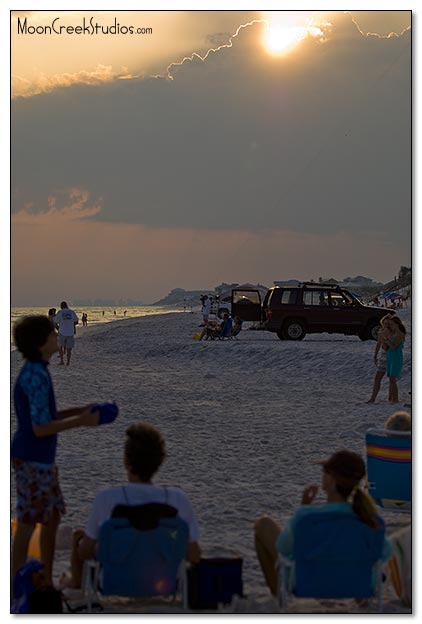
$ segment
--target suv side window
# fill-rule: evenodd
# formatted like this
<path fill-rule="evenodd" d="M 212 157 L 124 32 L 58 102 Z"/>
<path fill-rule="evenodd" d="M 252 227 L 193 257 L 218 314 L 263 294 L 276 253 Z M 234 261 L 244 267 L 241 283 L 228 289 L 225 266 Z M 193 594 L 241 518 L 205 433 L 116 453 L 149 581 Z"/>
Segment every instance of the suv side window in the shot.
<path fill-rule="evenodd" d="M 329 306 L 329 295 L 327 290 L 311 290 L 305 289 L 303 292 L 303 304 L 307 306 Z"/>
<path fill-rule="evenodd" d="M 296 295 L 297 291 L 288 289 L 289 290 L 283 290 L 281 297 L 280 303 L 283 305 L 291 304 L 290 305 L 296 304 Z"/>
<path fill-rule="evenodd" d="M 331 297 L 331 305 L 337 307 L 337 306 L 344 307 L 349 307 L 353 305 L 353 301 L 351 298 L 344 294 L 336 292 L 332 292 L 330 293 Z"/>

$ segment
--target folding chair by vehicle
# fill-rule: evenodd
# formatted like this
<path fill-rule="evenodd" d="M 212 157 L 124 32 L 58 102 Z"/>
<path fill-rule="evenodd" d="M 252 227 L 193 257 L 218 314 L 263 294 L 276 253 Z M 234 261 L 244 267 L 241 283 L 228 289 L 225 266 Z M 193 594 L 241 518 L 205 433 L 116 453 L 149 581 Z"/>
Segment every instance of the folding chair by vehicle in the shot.
<path fill-rule="evenodd" d="M 189 532 L 187 522 L 176 516 L 177 510 L 170 506 L 156 503 L 137 506 L 118 505 L 113 512 L 113 516 L 102 525 L 99 536 L 97 560 L 85 562 L 84 579 L 84 587 L 87 599 L 87 611 L 91 613 L 94 594 L 106 596 L 113 595 L 131 597 L 170 596 L 176 595 L 181 583 L 183 592 L 182 597 L 184 607 L 187 603 L 186 584 L 182 581 L 185 570 L 185 559 L 188 542 Z"/>
<path fill-rule="evenodd" d="M 233 322 L 231 318 L 229 317 L 224 321 L 223 326 L 219 335 L 219 339 L 226 339 L 224 338 L 231 339 L 232 337 L 232 326 Z"/>
<path fill-rule="evenodd" d="M 378 612 L 382 612 L 382 598 L 381 557 L 383 546 L 385 529 L 384 522 L 379 518 L 380 529 L 373 529 L 364 523 L 356 516 L 349 513 L 322 512 L 301 517 L 295 527 L 293 560 L 279 555 L 278 596 L 281 608 L 286 611 L 288 595 L 312 598 L 375 598 Z"/>
<path fill-rule="evenodd" d="M 411 459 L 411 432 L 407 432 L 379 429 L 369 429 L 366 434 L 366 443 L 368 490 L 378 506 L 389 511 L 411 512 L 411 480 L 412 476 Z"/>

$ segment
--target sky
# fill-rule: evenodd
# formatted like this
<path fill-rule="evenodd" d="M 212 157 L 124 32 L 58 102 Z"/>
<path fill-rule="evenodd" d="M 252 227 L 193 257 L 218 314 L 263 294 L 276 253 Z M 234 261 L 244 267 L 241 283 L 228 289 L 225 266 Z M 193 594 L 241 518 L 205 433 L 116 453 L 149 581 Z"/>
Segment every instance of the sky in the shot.
<path fill-rule="evenodd" d="M 11 305 L 53 305 L 62 299 L 131 298 L 148 303 L 158 300 L 173 288 L 209 289 L 222 282 L 259 282 L 270 286 L 274 280 L 363 275 L 386 282 L 411 262 L 411 13 L 407 11 L 234 11 L 90 12 L 58 10 L 54 12 L 17 11 L 11 19 Z M 153 29 L 143 34 L 66 34 L 65 29 L 85 26 L 90 21 L 102 28 L 114 26 Z M 62 34 L 30 34 L 29 29 L 47 30 L 54 22 Z"/>

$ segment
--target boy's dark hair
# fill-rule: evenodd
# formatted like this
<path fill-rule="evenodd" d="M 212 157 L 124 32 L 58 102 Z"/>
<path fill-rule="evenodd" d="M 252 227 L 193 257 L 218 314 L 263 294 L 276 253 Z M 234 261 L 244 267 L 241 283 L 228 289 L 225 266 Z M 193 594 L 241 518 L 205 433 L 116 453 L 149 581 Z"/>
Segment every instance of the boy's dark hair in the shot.
<path fill-rule="evenodd" d="M 126 431 L 125 454 L 126 460 L 131 470 L 141 481 L 148 482 L 160 467 L 166 456 L 164 439 L 159 431 L 151 425 L 142 422 L 138 422 L 131 425 Z"/>
<path fill-rule="evenodd" d="M 55 328 L 51 320 L 47 316 L 36 315 L 32 316 L 27 316 L 16 322 L 14 326 L 13 333 L 14 342 L 18 350 L 25 359 L 36 359 L 40 357 L 40 349 L 46 342 L 48 337 Z"/>

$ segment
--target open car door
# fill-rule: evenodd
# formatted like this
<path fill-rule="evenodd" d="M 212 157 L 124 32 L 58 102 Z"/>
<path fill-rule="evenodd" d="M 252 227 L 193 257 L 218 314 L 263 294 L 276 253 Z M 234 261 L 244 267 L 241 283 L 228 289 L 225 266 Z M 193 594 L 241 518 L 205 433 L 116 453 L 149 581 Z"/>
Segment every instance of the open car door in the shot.
<path fill-rule="evenodd" d="M 244 321 L 252 321 L 261 322 L 262 310 L 261 299 L 261 295 L 258 290 L 254 290 L 232 289 L 232 300 L 231 313 L 232 317 L 237 316 Z"/>

